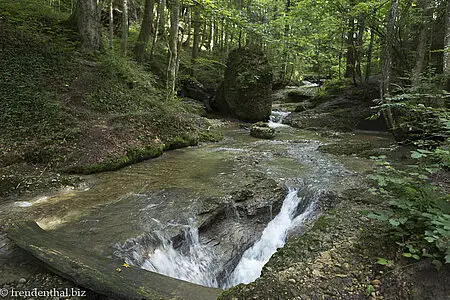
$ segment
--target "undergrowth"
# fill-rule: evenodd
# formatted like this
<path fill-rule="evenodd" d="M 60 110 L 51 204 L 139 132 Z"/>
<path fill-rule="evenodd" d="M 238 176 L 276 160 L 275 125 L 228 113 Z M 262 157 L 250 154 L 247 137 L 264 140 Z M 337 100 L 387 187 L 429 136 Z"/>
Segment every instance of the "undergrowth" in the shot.
<path fill-rule="evenodd" d="M 38 137 L 43 141 L 54 140 L 61 142 L 72 137 L 76 130 L 77 122 L 67 110 L 61 105 L 60 98 L 61 91 L 68 85 L 77 73 L 77 69 L 72 60 L 76 44 L 70 40 L 72 32 L 65 37 L 60 22 L 66 15 L 58 14 L 38 1 L 1 1 L 0 6 L 0 42 L 2 49 L 0 53 L 0 96 L 2 103 L 0 110 L 0 122 L 3 128 L 2 133 L 3 143 L 7 140 L 32 140 Z"/>
<path fill-rule="evenodd" d="M 415 164 L 394 166 L 383 157 L 374 157 L 380 167 L 376 173 L 368 176 L 375 184 L 371 192 L 386 200 L 386 209 L 370 212 L 369 217 L 388 222 L 392 227 L 392 233 L 397 239 L 397 244 L 403 248 L 403 256 L 418 260 L 422 258 L 432 258 L 433 264 L 440 268 L 443 262 L 450 263 L 450 196 L 446 191 L 433 184 L 431 177 L 436 173 L 448 173 L 450 165 L 450 113 L 448 103 L 450 95 L 437 89 L 433 86 L 424 86 L 419 89 L 416 87 L 403 90 L 388 99 L 387 103 L 377 107 L 381 110 L 391 109 L 397 123 L 397 127 L 393 129 L 397 136 L 401 135 L 401 142 L 406 143 L 414 147 L 411 156 Z M 382 265 L 388 260 L 381 260 Z"/>

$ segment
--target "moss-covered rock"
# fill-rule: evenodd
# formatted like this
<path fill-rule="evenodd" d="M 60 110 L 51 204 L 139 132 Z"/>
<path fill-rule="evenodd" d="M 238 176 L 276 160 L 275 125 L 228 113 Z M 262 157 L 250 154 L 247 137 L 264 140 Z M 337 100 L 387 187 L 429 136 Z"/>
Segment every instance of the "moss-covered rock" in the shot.
<path fill-rule="evenodd" d="M 240 48 L 231 52 L 228 59 L 227 68 L 225 72 L 224 80 L 215 99 L 211 103 L 211 108 L 215 111 L 222 114 L 235 117 L 242 120 L 255 122 L 253 121 L 267 120 L 271 113 L 272 100 L 271 96 L 272 88 L 272 71 L 264 54 L 260 50 L 247 48 Z"/>
<path fill-rule="evenodd" d="M 117 170 L 131 164 L 139 162 L 147 159 L 157 157 L 161 155 L 166 146 L 161 143 L 156 144 L 152 144 L 144 148 L 138 148 L 127 151 L 123 156 L 115 157 L 96 163 L 84 165 L 78 165 L 70 167 L 64 171 L 68 173 L 81 174 L 90 174 L 108 171 L 112 171 Z"/>
<path fill-rule="evenodd" d="M 266 124 L 262 122 L 259 122 L 251 126 L 250 135 L 257 138 L 266 139 L 270 139 L 274 138 L 275 134 L 275 130 L 272 128 L 271 128 Z"/>

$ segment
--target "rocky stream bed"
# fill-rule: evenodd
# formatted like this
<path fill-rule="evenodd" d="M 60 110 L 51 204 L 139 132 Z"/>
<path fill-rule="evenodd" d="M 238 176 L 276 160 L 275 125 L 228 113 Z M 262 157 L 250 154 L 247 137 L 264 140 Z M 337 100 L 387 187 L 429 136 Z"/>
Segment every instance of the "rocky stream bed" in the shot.
<path fill-rule="evenodd" d="M 439 299 L 449 294 L 445 286 L 447 269 L 437 278 L 428 276 L 422 281 L 402 283 L 403 272 L 375 265 L 376 258 L 392 255 L 395 249 L 386 248 L 387 230 L 375 221 L 367 219 L 363 212 L 381 204 L 366 192 L 365 174 L 373 169 L 373 162 L 366 158 L 374 151 L 385 151 L 392 141 L 387 135 L 367 132 L 326 134 L 276 125 L 276 137 L 270 140 L 261 140 L 249 136 L 249 129 L 246 125 L 230 124 L 223 127 L 224 140 L 215 144 L 208 144 L 170 151 L 158 158 L 136 164 L 117 171 L 83 177 L 84 184 L 43 196 L 5 199 L 0 206 L 3 229 L 23 220 L 34 220 L 57 240 L 105 258 L 118 268 L 144 268 L 207 286 L 227 288 L 240 282 L 249 282 L 254 280 L 229 281 L 245 252 L 261 239 L 268 224 L 283 208 L 283 201 L 289 193 L 300 199 L 283 229 L 277 229 L 284 247 L 268 257 L 260 278 L 248 285 L 238 285 L 222 293 L 220 299 L 367 299 L 405 299 L 404 294 L 413 299 Z M 72 283 L 48 272 L 44 265 L 18 248 L 3 233 L 0 237 L 0 287 L 8 289 L 57 288 L 74 287 L 84 281 Z M 426 289 L 426 283 L 437 281 L 443 284 L 443 289 Z M 415 276 L 429 272 L 426 266 L 415 265 Z M 101 299 L 106 296 L 88 291 L 88 299 Z M 309 211 L 298 223 L 293 221 L 305 211 Z M 175 267 L 176 263 L 187 269 L 187 275 Z M 90 286 L 79 286 L 84 290 Z M 368 292 L 369 285 L 374 288 Z"/>

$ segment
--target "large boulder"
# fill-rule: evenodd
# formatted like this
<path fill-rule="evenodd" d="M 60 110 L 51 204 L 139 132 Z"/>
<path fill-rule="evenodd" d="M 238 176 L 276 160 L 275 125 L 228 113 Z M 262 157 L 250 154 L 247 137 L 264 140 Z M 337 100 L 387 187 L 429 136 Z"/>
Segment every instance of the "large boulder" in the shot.
<path fill-rule="evenodd" d="M 218 113 L 229 116 L 236 117 L 241 120 L 253 122 L 265 120 L 269 119 L 271 112 L 272 101 L 271 97 L 272 91 L 272 71 L 264 54 L 259 50 L 247 48 L 241 48 L 232 51 L 229 56 L 223 82 L 215 98 L 211 104 L 211 108 Z"/>

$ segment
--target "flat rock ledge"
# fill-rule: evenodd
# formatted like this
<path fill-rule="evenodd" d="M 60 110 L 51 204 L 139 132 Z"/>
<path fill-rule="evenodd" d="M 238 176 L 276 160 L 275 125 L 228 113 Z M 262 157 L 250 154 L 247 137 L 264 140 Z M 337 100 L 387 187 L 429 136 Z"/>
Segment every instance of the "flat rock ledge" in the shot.
<path fill-rule="evenodd" d="M 216 299 L 223 290 L 205 287 L 134 267 L 130 266 L 122 266 L 115 261 L 76 247 L 56 238 L 51 232 L 47 232 L 42 229 L 32 220 L 24 223 L 14 224 L 8 231 L 8 237 L 15 242 L 18 246 L 45 263 L 47 267 L 56 273 L 80 286 L 106 296 L 110 299 L 134 299 L 138 300 L 163 299 Z"/>

